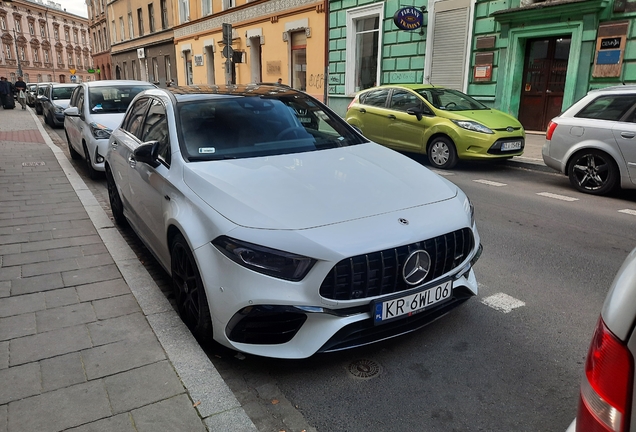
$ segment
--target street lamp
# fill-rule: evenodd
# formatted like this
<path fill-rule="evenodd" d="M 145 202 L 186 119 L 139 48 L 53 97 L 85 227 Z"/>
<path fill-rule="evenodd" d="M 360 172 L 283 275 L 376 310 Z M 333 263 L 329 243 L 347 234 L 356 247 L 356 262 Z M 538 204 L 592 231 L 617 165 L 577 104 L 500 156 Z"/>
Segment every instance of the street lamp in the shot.
<path fill-rule="evenodd" d="M 14 38 L 16 47 L 17 69 L 17 74 L 18 78 L 23 76 L 20 59 L 20 55 L 18 46 L 18 42 L 16 34 L 15 27 L 13 30 L 14 34 Z"/>

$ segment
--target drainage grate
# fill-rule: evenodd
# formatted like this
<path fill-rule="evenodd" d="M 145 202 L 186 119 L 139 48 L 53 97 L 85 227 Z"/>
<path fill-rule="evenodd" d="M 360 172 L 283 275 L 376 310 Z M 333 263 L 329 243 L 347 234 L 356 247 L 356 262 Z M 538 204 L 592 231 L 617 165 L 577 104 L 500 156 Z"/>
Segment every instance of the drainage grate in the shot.
<path fill-rule="evenodd" d="M 373 378 L 380 373 L 380 365 L 372 360 L 365 359 L 361 359 L 350 363 L 347 369 L 354 377 L 364 379 L 368 379 Z"/>
<path fill-rule="evenodd" d="M 23 162 L 22 165 L 24 167 L 43 166 L 45 165 L 45 162 L 41 161 L 43 162 Z"/>

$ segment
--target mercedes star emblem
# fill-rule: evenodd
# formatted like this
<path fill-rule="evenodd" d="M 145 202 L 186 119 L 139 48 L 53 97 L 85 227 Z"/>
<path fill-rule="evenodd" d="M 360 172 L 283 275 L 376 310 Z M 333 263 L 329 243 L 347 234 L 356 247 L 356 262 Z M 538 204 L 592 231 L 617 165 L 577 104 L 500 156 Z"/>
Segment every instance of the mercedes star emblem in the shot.
<path fill-rule="evenodd" d="M 399 217 L 398 222 L 403 225 L 408 225 L 409 223 L 410 222 L 406 219 L 404 218 L 400 218 Z"/>
<path fill-rule="evenodd" d="M 406 283 L 410 285 L 416 285 L 421 283 L 425 279 L 429 272 L 431 262 L 430 255 L 424 250 L 417 250 L 410 254 L 403 267 L 403 277 Z"/>

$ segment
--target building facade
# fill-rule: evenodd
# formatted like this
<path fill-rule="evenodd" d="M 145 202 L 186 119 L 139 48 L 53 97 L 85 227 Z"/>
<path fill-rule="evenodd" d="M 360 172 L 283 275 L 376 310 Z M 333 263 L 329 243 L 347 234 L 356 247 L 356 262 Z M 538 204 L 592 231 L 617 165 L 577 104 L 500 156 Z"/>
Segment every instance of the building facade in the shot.
<path fill-rule="evenodd" d="M 0 2 L 0 42 L 2 49 L 0 56 L 0 75 L 8 78 L 11 82 L 16 82 L 17 76 L 22 75 L 25 82 L 41 82 L 52 81 L 59 82 L 84 81 L 93 79 L 89 71 L 92 67 L 92 49 L 89 36 L 87 19 L 67 12 L 58 3 L 21 0 L 14 0 L 10 2 Z"/>
<path fill-rule="evenodd" d="M 179 84 L 224 84 L 229 82 L 239 84 L 263 82 L 276 83 L 280 77 L 283 84 L 302 90 L 321 100 L 325 100 L 326 90 L 324 79 L 326 67 L 326 2 L 322 0 L 258 0 L 247 2 L 243 0 L 207 0 L 197 1 L 181 0 L 176 4 L 175 13 L 177 21 L 174 34 L 177 53 L 177 74 Z M 232 25 L 231 44 L 227 49 L 223 41 L 223 23 Z M 226 58 L 231 58 L 233 62 L 229 63 Z"/>
<path fill-rule="evenodd" d="M 173 5 L 171 0 L 112 0 L 108 5 L 108 19 L 110 23 L 111 51 L 111 56 L 115 79 L 134 79 L 152 82 L 162 86 L 176 77 L 176 60 L 172 26 L 174 22 L 173 13 Z"/>
<path fill-rule="evenodd" d="M 416 7 L 424 10 L 423 26 L 416 30 L 401 30 L 395 25 L 394 14 L 406 5 L 399 1 L 371 2 L 362 0 L 330 1 L 328 101 L 330 106 L 343 115 L 356 92 L 377 84 L 404 83 L 426 83 L 458 89 L 467 93 L 488 106 L 500 109 L 517 117 L 528 130 L 544 131 L 549 121 L 593 88 L 636 82 L 636 2 L 621 0 L 431 0 Z"/>
<path fill-rule="evenodd" d="M 94 70 L 96 80 L 112 79 L 111 47 L 110 43 L 111 39 L 108 33 L 108 18 L 106 4 L 106 0 L 86 0 L 89 22 L 90 35 L 94 50 L 93 54 Z"/>

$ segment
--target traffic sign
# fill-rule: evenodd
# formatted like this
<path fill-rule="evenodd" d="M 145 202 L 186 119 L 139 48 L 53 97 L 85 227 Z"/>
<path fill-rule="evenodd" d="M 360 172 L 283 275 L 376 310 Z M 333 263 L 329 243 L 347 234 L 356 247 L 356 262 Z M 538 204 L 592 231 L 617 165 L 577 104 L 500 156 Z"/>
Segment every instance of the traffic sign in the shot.
<path fill-rule="evenodd" d="M 70 75 L 70 78 L 71 82 L 76 82 L 77 78 L 78 77 L 74 74 Z"/>
<path fill-rule="evenodd" d="M 76 71 L 76 69 L 69 69 L 69 71 L 71 75 L 75 75 Z"/>
<path fill-rule="evenodd" d="M 228 45 L 227 45 L 223 47 L 222 53 L 223 57 L 228 58 L 232 58 L 234 51 L 232 47 Z"/>

